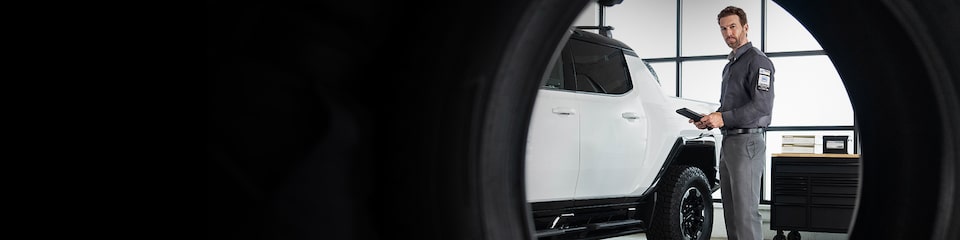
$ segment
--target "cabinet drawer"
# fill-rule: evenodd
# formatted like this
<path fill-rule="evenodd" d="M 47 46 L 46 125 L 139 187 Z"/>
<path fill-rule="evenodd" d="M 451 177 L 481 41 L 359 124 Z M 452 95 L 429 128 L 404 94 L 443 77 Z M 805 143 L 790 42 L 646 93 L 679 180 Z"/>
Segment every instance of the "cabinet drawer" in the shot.
<path fill-rule="evenodd" d="M 859 183 L 859 179 L 855 176 L 832 176 L 826 177 L 821 176 L 817 177 L 810 177 L 811 184 L 824 185 L 848 185 L 857 186 Z"/>
<path fill-rule="evenodd" d="M 856 185 L 811 185 L 811 194 L 833 194 L 856 195 L 858 186 Z"/>
<path fill-rule="evenodd" d="M 822 196 L 811 196 L 811 204 L 818 205 L 839 205 L 853 207 L 856 202 L 856 197 L 844 197 Z"/>
<path fill-rule="evenodd" d="M 776 185 L 782 185 L 786 186 L 791 185 L 806 185 L 808 182 L 809 178 L 805 176 L 775 176 L 773 179 L 773 183 Z"/>
<path fill-rule="evenodd" d="M 776 166 L 776 173 L 812 173 L 835 174 L 859 174 L 859 168 L 858 164 L 834 164 L 830 165 L 818 164 L 780 164 Z"/>
<path fill-rule="evenodd" d="M 852 218 L 853 208 L 814 207 L 810 207 L 810 227 L 813 228 L 828 230 L 832 230 L 840 232 L 845 232 L 849 227 Z"/>
<path fill-rule="evenodd" d="M 804 194 L 804 195 L 808 193 L 808 188 L 805 186 L 789 186 L 779 185 L 779 184 L 774 186 L 773 191 L 774 194 Z"/>
<path fill-rule="evenodd" d="M 802 195 L 780 194 L 776 194 L 776 192 L 773 196 L 773 202 L 778 203 L 786 203 L 803 204 L 807 204 L 807 197 L 806 195 Z"/>
<path fill-rule="evenodd" d="M 780 228 L 803 228 L 807 227 L 807 208 L 803 206 L 789 205 L 773 205 L 771 208 L 771 227 Z"/>
<path fill-rule="evenodd" d="M 803 176 L 776 176 L 773 180 L 773 184 L 772 188 L 774 194 L 808 194 L 808 178 Z"/>

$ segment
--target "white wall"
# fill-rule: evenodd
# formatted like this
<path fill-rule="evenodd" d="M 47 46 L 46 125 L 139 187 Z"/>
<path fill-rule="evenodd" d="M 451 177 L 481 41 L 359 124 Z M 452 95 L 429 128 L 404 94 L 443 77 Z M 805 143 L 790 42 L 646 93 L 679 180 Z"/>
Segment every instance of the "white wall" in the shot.
<path fill-rule="evenodd" d="M 598 5 L 594 2 L 592 2 L 587 4 L 587 5 L 578 18 L 574 21 L 573 26 L 595 26 L 599 23 L 598 14 Z M 595 32 L 597 31 L 592 31 Z"/>
<path fill-rule="evenodd" d="M 627 0 L 622 3 L 606 9 L 606 21 L 607 25 L 613 26 L 612 36 L 630 46 L 643 58 L 676 57 L 676 1 L 664 0 Z"/>

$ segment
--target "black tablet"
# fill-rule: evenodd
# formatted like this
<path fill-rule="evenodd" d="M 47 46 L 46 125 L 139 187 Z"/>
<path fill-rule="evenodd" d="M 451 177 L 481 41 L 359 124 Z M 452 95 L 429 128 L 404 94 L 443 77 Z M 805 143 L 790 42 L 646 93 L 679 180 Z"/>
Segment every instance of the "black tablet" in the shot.
<path fill-rule="evenodd" d="M 683 108 L 675 110 L 677 113 L 686 117 L 696 122 L 697 122 L 701 121 L 699 120 L 705 116 L 703 115 L 695 112 L 687 108 Z"/>

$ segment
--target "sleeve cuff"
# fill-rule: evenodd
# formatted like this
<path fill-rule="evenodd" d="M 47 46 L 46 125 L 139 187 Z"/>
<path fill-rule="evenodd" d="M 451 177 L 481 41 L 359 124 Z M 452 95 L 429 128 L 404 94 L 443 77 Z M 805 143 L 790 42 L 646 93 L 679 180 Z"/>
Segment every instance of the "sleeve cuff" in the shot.
<path fill-rule="evenodd" d="M 725 111 L 720 113 L 724 122 L 724 125 L 725 127 L 733 123 L 734 123 L 734 115 L 732 111 Z"/>

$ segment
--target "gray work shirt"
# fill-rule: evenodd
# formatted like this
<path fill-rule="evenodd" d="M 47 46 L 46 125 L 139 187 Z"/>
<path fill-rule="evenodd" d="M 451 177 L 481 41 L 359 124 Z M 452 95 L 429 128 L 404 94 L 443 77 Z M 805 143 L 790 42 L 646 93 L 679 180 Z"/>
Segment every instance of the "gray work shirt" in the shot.
<path fill-rule="evenodd" d="M 774 95 L 774 71 L 773 64 L 765 54 L 748 42 L 727 56 L 729 61 L 723 69 L 720 103 L 720 108 L 716 111 L 721 112 L 724 123 L 723 129 L 752 128 L 765 127 L 770 126 Z"/>

